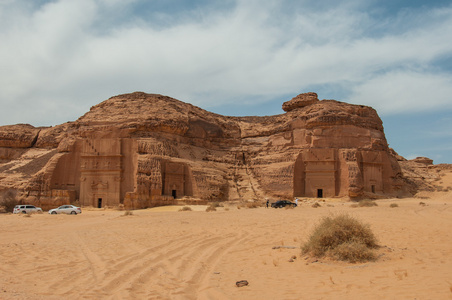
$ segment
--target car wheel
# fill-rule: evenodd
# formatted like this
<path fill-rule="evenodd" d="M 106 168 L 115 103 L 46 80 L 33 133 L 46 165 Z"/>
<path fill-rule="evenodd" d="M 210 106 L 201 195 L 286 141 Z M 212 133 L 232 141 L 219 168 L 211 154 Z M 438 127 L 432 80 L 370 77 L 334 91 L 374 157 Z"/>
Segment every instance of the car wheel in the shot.
<path fill-rule="evenodd" d="M 51 214 L 57 214 L 54 210 Z"/>
<path fill-rule="evenodd" d="M 75 214 L 73 215 L 78 214 L 74 211 L 71 211 L 71 214 Z"/>
<path fill-rule="evenodd" d="M 26 211 L 22 211 L 22 213 L 26 214 L 27 212 Z"/>

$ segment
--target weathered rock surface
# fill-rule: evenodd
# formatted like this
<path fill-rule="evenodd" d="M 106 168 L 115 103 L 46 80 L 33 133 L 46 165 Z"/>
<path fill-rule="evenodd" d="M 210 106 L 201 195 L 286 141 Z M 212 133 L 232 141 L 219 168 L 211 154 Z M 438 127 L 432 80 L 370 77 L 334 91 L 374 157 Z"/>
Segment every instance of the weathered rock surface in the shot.
<path fill-rule="evenodd" d="M 56 203 L 79 201 L 81 205 L 102 206 L 121 206 L 135 208 L 169 204 L 179 201 L 192 202 L 247 200 L 261 201 L 265 198 L 322 197 L 404 196 L 407 192 L 407 186 L 396 158 L 388 147 L 381 122 L 375 110 L 370 107 L 329 100 L 319 101 L 315 93 L 302 94 L 283 104 L 285 114 L 261 117 L 229 117 L 208 112 L 200 108 L 166 96 L 137 92 L 113 97 L 93 107 L 76 121 L 49 128 L 35 128 L 29 125 L 0 126 L 0 187 L 16 188 L 22 192 L 24 201 L 31 201 L 45 208 Z"/>
<path fill-rule="evenodd" d="M 318 96 L 316 93 L 311 92 L 307 93 L 300 94 L 290 100 L 291 101 L 284 102 L 282 107 L 284 111 L 288 112 L 293 110 L 297 108 L 302 108 L 309 105 L 313 104 L 319 101 Z"/>
<path fill-rule="evenodd" d="M 426 165 L 431 165 L 433 164 L 433 160 L 429 158 L 425 157 L 418 157 L 414 159 L 411 161 L 418 163 L 420 163 Z"/>
<path fill-rule="evenodd" d="M 0 126 L 0 147 L 15 148 L 28 148 L 33 146 L 36 141 L 38 134 L 40 130 L 36 128 L 31 125 L 25 124 L 19 124 L 15 125 Z"/>
<path fill-rule="evenodd" d="M 442 186 L 441 178 L 452 171 L 452 164 L 440 164 L 434 165 L 432 159 L 424 157 L 418 157 L 414 159 L 408 160 L 403 158 L 399 160 L 403 175 L 403 180 L 405 181 L 409 191 L 413 194 L 417 192 L 438 192 L 452 190 L 452 186 Z"/>

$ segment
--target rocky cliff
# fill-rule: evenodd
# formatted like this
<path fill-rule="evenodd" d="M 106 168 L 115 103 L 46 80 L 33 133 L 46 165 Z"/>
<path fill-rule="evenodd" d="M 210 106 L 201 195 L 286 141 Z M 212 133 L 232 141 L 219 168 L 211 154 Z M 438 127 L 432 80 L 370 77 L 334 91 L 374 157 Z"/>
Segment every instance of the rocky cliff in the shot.
<path fill-rule="evenodd" d="M 23 201 L 48 206 L 77 201 L 81 204 L 99 207 L 121 205 L 131 208 L 147 207 L 174 203 L 178 201 L 194 202 L 244 200 L 260 201 L 266 198 L 319 197 L 362 197 L 403 196 L 408 191 L 397 160 L 390 152 L 385 138 L 382 123 L 375 110 L 370 107 L 329 100 L 320 101 L 315 93 L 302 94 L 283 104 L 284 114 L 264 117 L 231 117 L 219 115 L 166 96 L 137 92 L 113 97 L 96 105 L 76 121 L 49 128 L 35 128 L 29 125 L 0 126 L 0 188 L 14 188 L 21 192 Z"/>

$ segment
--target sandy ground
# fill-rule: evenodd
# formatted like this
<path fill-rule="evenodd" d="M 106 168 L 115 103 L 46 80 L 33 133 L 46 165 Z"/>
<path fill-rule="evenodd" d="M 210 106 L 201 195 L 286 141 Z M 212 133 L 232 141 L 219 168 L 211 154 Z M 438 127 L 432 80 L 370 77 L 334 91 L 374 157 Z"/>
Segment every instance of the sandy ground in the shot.
<path fill-rule="evenodd" d="M 84 210 L 81 216 L 38 214 L 28 217 L 21 215 L 0 215 L 0 299 L 452 299 L 452 192 L 437 192 L 430 199 L 418 198 L 380 200 L 377 207 L 352 208 L 348 202 L 327 202 L 317 209 L 305 203 L 294 209 L 239 209 L 235 206 L 214 212 L 205 212 L 202 206 L 197 207 L 197 211 L 180 212 L 171 207 L 134 211 L 133 215 L 125 216 L 124 212 L 111 210 Z M 378 252 L 380 257 L 376 262 L 357 264 L 324 260 L 314 262 L 300 255 L 300 246 L 322 217 L 344 212 L 370 224 L 382 247 Z M 239 288 L 234 284 L 240 280 L 248 280 L 249 286 Z M 397 203 L 399 207 L 391 208 L 390 203 Z M 298 257 L 292 262 L 288 261 L 292 256 Z"/>

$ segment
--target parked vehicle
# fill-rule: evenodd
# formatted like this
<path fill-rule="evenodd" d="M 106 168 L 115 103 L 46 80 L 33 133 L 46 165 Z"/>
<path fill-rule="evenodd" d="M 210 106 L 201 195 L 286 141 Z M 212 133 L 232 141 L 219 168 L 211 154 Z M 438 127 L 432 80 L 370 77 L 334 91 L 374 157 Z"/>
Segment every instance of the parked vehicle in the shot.
<path fill-rule="evenodd" d="M 63 213 L 68 214 L 77 214 L 82 213 L 81 208 L 73 205 L 63 205 L 59 207 L 54 209 L 49 210 L 49 214 L 59 214 Z"/>
<path fill-rule="evenodd" d="M 291 204 L 294 208 L 295 206 L 296 208 L 297 204 L 287 200 L 280 200 L 271 204 L 271 207 L 276 208 L 280 208 L 284 207 L 288 205 L 290 206 Z"/>
<path fill-rule="evenodd" d="M 41 213 L 43 212 L 41 208 L 33 206 L 34 205 L 16 205 L 13 210 L 14 215 L 15 214 L 22 213 Z"/>

